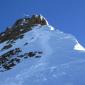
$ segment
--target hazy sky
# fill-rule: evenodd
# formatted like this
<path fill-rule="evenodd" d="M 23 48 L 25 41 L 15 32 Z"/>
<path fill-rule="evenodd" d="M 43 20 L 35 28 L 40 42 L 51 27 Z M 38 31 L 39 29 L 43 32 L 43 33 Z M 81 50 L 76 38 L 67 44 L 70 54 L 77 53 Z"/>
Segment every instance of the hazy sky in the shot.
<path fill-rule="evenodd" d="M 50 24 L 59 29 L 67 33 L 70 33 L 74 35 L 79 41 L 81 43 L 85 46 L 85 37 L 84 39 L 85 33 L 85 0 L 1 0 L 0 3 L 0 25 L 1 23 L 0 28 L 0 32 L 5 30 L 7 26 L 9 26 L 13 24 L 16 20 L 17 19 L 21 17 L 24 17 L 25 14 L 31 15 L 34 14 L 41 14 L 46 17 Z"/>

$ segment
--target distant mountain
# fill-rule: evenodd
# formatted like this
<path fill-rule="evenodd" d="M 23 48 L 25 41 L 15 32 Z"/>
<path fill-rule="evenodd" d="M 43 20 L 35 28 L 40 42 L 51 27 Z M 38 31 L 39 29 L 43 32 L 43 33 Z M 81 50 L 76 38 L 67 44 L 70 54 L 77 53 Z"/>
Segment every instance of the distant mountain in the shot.
<path fill-rule="evenodd" d="M 28 17 L 22 18 L 16 21 L 10 28 L 8 27 L 5 31 L 5 32 L 0 33 L 0 76 L 2 77 L 0 80 L 0 85 L 85 85 L 85 80 L 84 82 L 85 76 L 85 48 L 79 44 L 75 37 L 69 34 L 66 34 L 62 32 L 48 24 L 48 22 L 43 16 L 39 15 L 33 15 L 32 17 Z"/>

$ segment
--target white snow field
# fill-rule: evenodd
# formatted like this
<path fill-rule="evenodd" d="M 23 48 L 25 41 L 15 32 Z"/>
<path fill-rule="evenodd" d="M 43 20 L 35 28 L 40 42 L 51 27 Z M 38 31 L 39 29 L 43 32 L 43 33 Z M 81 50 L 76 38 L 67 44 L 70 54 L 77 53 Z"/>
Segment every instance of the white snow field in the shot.
<path fill-rule="evenodd" d="M 29 51 L 42 51 L 43 53 L 40 58 L 32 58 L 24 59 L 12 69 L 4 72 L 0 72 L 0 85 L 85 85 L 85 48 L 79 44 L 75 37 L 69 34 L 66 34 L 62 32 L 57 29 L 56 29 L 49 25 L 42 26 L 38 25 L 40 26 L 36 26 L 32 28 L 34 29 L 25 33 L 24 32 L 24 37 L 25 38 L 16 40 L 12 47 L 13 48 L 11 48 L 7 50 L 0 51 L 0 55 L 1 55 L 17 47 L 22 49 L 22 52 L 19 54 L 22 54 Z M 0 49 L 5 45 L 7 41 L 5 42 L 0 44 Z M 25 43 L 29 43 L 25 46 L 24 45 Z"/>

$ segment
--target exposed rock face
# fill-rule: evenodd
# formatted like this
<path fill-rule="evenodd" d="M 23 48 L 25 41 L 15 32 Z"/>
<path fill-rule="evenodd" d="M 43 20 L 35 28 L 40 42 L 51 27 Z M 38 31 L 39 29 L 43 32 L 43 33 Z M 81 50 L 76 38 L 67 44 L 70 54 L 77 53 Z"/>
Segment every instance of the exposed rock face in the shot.
<path fill-rule="evenodd" d="M 3 72 L 11 69 L 19 63 L 24 59 L 28 59 L 29 57 L 32 58 L 32 57 L 35 58 L 40 58 L 42 56 L 43 52 L 41 51 L 37 51 L 31 52 L 33 51 L 25 53 L 21 55 L 18 54 L 22 52 L 23 51 L 19 48 L 17 48 L 12 50 L 11 50 L 4 54 L 0 56 L 0 72 Z"/>
<path fill-rule="evenodd" d="M 28 31 L 32 30 L 32 27 L 37 25 L 40 24 L 41 26 L 44 25 L 48 25 L 48 22 L 47 21 L 43 16 L 39 15 L 33 15 L 30 19 L 29 17 L 18 19 L 15 23 L 11 28 L 7 28 L 5 32 L 0 33 L 0 43 L 4 42 L 5 41 L 10 40 L 8 41 L 13 40 L 11 41 L 18 39 L 16 38 L 21 38 L 23 33 L 27 32 Z"/>
<path fill-rule="evenodd" d="M 43 16 L 39 15 L 34 15 L 30 18 L 24 18 L 17 20 L 15 24 L 13 25 L 16 26 L 27 26 L 25 25 L 33 26 L 38 24 L 43 25 L 47 25 L 48 24 L 46 20 Z"/>
<path fill-rule="evenodd" d="M 29 31 L 32 30 L 33 26 L 41 25 L 41 26 L 45 25 L 49 25 L 48 24 L 45 18 L 40 15 L 33 15 L 30 19 L 29 17 L 18 19 L 11 28 L 7 28 L 5 31 L 5 32 L 0 33 L 0 44 L 3 44 L 3 42 L 5 42 L 5 46 L 4 44 L 1 49 L 0 48 L 0 52 L 7 51 L 3 54 L 0 54 L 0 72 L 3 72 L 11 69 L 19 63 L 24 59 L 33 58 L 40 58 L 42 56 L 43 52 L 38 50 L 39 51 L 30 51 L 23 53 L 22 54 L 22 49 L 17 47 L 15 48 L 13 48 L 13 45 L 17 43 L 15 43 L 17 39 L 23 39 L 24 37 L 24 33 Z M 27 46 L 28 45 L 27 41 L 25 44 L 24 42 L 24 46 Z M 33 37 L 32 38 L 33 40 Z"/>

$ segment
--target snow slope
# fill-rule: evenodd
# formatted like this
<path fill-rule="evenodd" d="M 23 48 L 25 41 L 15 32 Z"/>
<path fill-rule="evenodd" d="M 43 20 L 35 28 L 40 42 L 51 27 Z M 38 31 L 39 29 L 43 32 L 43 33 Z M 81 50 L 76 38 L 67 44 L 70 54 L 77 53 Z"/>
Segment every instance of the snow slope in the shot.
<path fill-rule="evenodd" d="M 22 59 L 22 61 L 13 68 L 10 70 L 2 72 L 0 72 L 0 85 L 85 85 L 85 51 L 84 47 L 81 46 L 75 38 L 75 37 L 69 34 L 66 34 L 62 32 L 57 29 L 56 29 L 49 25 L 43 25 L 45 26 L 38 25 L 40 26 L 35 26 L 31 31 L 24 33 L 24 37 L 23 39 L 19 39 L 15 41 L 16 42 L 12 44 L 13 46 L 9 49 L 1 51 L 0 51 L 0 55 L 2 55 L 7 52 L 13 49 L 18 48 L 22 49 L 22 53 L 21 51 L 18 55 L 24 54 L 24 53 L 32 51 L 38 51 L 42 52 L 42 54 L 38 54 L 38 56 L 42 56 L 38 58 L 30 57 L 26 59 Z M 0 44 L 0 50 L 7 43 L 7 41 L 5 42 Z M 27 45 L 24 45 L 25 44 Z M 16 58 L 16 55 L 15 56 Z"/>

